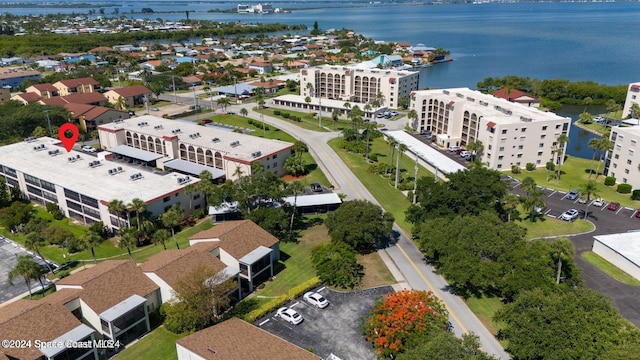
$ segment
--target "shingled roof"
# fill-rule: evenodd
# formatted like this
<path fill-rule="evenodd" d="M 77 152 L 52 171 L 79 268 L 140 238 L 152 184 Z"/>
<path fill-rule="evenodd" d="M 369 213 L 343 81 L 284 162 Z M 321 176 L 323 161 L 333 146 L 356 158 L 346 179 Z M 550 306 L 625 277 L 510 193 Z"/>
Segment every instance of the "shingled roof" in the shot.
<path fill-rule="evenodd" d="M 227 267 L 217 257 L 204 249 L 197 247 L 190 247 L 186 249 L 163 251 L 153 256 L 139 266 L 145 272 L 153 272 L 165 281 L 172 289 L 183 278 L 194 271 L 201 269 L 206 269 L 218 274 Z"/>
<path fill-rule="evenodd" d="M 238 260 L 260 246 L 271 248 L 280 241 L 268 232 L 250 220 L 240 220 L 238 221 L 227 221 L 212 228 L 196 234 L 189 238 L 190 241 L 218 241 L 218 246 Z"/>

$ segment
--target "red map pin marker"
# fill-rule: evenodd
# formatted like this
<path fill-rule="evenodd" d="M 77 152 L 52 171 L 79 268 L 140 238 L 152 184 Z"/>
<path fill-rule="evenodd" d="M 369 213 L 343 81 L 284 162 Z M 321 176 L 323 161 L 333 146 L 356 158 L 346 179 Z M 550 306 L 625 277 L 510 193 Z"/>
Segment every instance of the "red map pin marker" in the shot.
<path fill-rule="evenodd" d="M 58 134 L 61 141 L 67 152 L 70 152 L 75 144 L 79 136 L 79 131 L 76 125 L 68 122 L 60 126 Z M 72 134 L 71 137 L 66 137 L 65 134 L 67 131 L 71 131 Z"/>

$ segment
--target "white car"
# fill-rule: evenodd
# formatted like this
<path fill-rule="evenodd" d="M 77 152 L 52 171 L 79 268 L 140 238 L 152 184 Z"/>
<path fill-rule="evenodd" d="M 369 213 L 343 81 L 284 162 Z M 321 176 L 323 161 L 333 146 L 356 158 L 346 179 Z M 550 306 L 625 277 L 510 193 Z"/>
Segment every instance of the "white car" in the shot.
<path fill-rule="evenodd" d="M 472 155 L 471 152 L 467 151 L 461 151 L 460 154 L 461 157 L 466 158 L 471 156 Z"/>
<path fill-rule="evenodd" d="M 86 145 L 82 147 L 82 151 L 84 152 L 91 153 L 95 153 L 96 151 L 97 150 L 93 147 L 88 145 Z"/>
<path fill-rule="evenodd" d="M 571 221 L 577 218 L 579 214 L 579 212 L 575 209 L 570 209 L 568 210 L 559 216 L 559 219 L 562 220 L 567 221 Z"/>
<path fill-rule="evenodd" d="M 279 309 L 278 308 L 277 315 L 280 317 L 284 320 L 294 325 L 296 325 L 302 322 L 303 318 L 299 313 L 292 309 L 287 307 L 283 307 Z"/>
<path fill-rule="evenodd" d="M 605 118 L 598 116 L 593 118 L 593 122 L 598 123 L 604 123 L 606 121 Z"/>
<path fill-rule="evenodd" d="M 447 149 L 451 152 L 457 152 L 460 148 L 460 146 L 451 146 Z"/>
<path fill-rule="evenodd" d="M 598 198 L 592 201 L 591 206 L 600 207 L 601 207 L 605 205 L 605 201 L 601 198 Z"/>
<path fill-rule="evenodd" d="M 303 297 L 305 301 L 321 309 L 325 308 L 329 305 L 329 301 L 327 300 L 321 295 L 315 292 L 306 292 Z"/>

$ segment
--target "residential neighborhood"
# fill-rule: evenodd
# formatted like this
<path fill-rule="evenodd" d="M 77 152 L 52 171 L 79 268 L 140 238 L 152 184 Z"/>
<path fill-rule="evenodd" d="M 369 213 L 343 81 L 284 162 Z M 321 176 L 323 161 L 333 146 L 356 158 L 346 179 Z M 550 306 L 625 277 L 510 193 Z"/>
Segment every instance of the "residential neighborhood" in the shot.
<path fill-rule="evenodd" d="M 310 33 L 238 34 L 200 39 L 191 42 L 151 41 L 101 45 L 83 52 L 16 56 L 2 59 L 0 108 L 0 234 L 0 357 L 8 359 L 142 359 L 414 359 L 464 353 L 479 359 L 546 358 L 561 348 L 573 351 L 569 358 L 631 356 L 640 348 L 640 310 L 632 304 L 640 293 L 640 249 L 635 245 L 640 222 L 640 165 L 634 148 L 640 138 L 636 81 L 628 84 L 626 102 L 590 107 L 587 99 L 578 119 L 556 110 L 545 88 L 508 77 L 484 79 L 476 90 L 468 87 L 420 88 L 424 69 L 450 60 L 448 50 L 416 44 L 375 41 L 347 29 L 322 31 L 315 23 Z M 118 24 L 82 16 L 49 23 L 43 29 L 58 36 L 73 34 L 200 31 L 202 23 L 126 19 Z M 276 13 L 270 4 L 237 5 L 237 13 Z M 588 159 L 570 153 L 570 140 L 590 150 Z M 65 126 L 78 128 L 70 146 Z M 564 337 L 547 335 L 563 325 Z M 578 129 L 590 132 L 589 138 L 572 135 Z M 591 83 L 594 98 L 605 89 Z"/>

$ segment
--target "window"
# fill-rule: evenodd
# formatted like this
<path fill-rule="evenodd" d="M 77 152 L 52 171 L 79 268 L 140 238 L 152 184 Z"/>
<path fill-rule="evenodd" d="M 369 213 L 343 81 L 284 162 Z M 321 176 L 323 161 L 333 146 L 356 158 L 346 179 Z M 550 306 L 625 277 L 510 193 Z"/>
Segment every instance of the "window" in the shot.
<path fill-rule="evenodd" d="M 520 154 L 517 154 L 517 158 L 522 158 L 523 154 L 522 153 L 518 153 Z"/>
<path fill-rule="evenodd" d="M 525 132 L 526 130 L 526 128 L 522 128 L 521 131 L 521 132 Z"/>
<path fill-rule="evenodd" d="M 541 148 L 544 147 L 544 143 L 539 143 L 539 147 Z"/>
<path fill-rule="evenodd" d="M 499 148 L 499 151 L 504 151 L 504 147 L 503 146 Z"/>
<path fill-rule="evenodd" d="M 165 197 L 163 198 L 163 202 L 169 202 L 170 200 L 170 196 Z"/>
<path fill-rule="evenodd" d="M 633 149 L 629 149 L 628 154 L 631 156 L 633 156 L 635 151 Z"/>
<path fill-rule="evenodd" d="M 490 143 L 488 146 L 488 150 L 491 150 L 492 149 L 492 145 Z"/>
<path fill-rule="evenodd" d="M 193 196 L 193 200 L 198 200 L 201 196 L 202 195 L 198 194 Z"/>
<path fill-rule="evenodd" d="M 546 125 L 542 127 L 543 132 L 544 131 L 547 130 L 547 126 Z"/>
<path fill-rule="evenodd" d="M 503 168 L 502 167 L 502 164 L 498 164 L 497 167 L 499 169 Z"/>
<path fill-rule="evenodd" d="M 629 158 L 627 161 L 627 164 L 631 165 L 632 162 Z"/>
<path fill-rule="evenodd" d="M 613 163 L 613 168 L 617 168 L 617 163 Z"/>
<path fill-rule="evenodd" d="M 546 136 L 546 134 L 543 134 L 539 137 L 542 139 L 544 139 Z"/>
<path fill-rule="evenodd" d="M 498 159 L 501 160 L 505 157 L 503 155 L 499 155 Z"/>
<path fill-rule="evenodd" d="M 542 156 L 543 154 L 544 153 L 540 151 L 539 153 L 538 151 L 538 156 Z"/>
<path fill-rule="evenodd" d="M 619 159 L 619 154 L 615 154 L 614 158 L 617 159 Z"/>
<path fill-rule="evenodd" d="M 637 142 L 635 139 L 632 139 L 631 142 L 631 146 L 635 146 Z"/>
<path fill-rule="evenodd" d="M 521 150 L 523 149 L 523 145 L 518 145 L 518 149 Z"/>
<path fill-rule="evenodd" d="M 629 169 L 625 169 L 625 174 L 629 174 Z"/>
<path fill-rule="evenodd" d="M 540 165 L 541 164 L 541 160 L 538 159 L 536 162 L 537 165 Z"/>
<path fill-rule="evenodd" d="M 277 168 L 278 164 L 277 162 L 274 162 L 273 165 L 274 168 Z"/>
<path fill-rule="evenodd" d="M 502 134 L 507 134 L 507 129 L 503 129 L 502 132 Z"/>
<path fill-rule="evenodd" d="M 555 129 L 559 129 L 561 125 L 559 124 L 558 123 L 555 127 Z"/>
<path fill-rule="evenodd" d="M 273 159 L 276 159 L 277 158 L 277 154 L 274 154 L 273 157 Z M 268 158 L 267 159 L 268 161 Z"/>
<path fill-rule="evenodd" d="M 623 183 L 627 183 L 627 178 L 623 178 Z"/>

